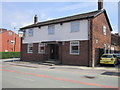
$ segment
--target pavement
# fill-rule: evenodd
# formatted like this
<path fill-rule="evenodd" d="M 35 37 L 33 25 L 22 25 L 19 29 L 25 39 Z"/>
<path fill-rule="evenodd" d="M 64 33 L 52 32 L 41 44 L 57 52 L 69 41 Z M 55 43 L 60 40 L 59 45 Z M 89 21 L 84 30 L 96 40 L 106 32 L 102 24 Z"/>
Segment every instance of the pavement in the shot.
<path fill-rule="evenodd" d="M 105 67 L 106 66 L 98 67 L 93 67 L 79 66 L 65 65 L 57 65 L 49 63 L 34 62 L 30 62 L 20 61 L 20 59 L 18 58 L 14 58 L 10 59 L 6 59 L 2 60 L 3 62 L 1 63 L 7 63 L 11 65 L 20 66 L 24 67 L 37 68 L 53 69 L 62 70 L 67 70 L 71 71 L 74 70 L 75 72 L 79 72 L 79 70 L 82 70 L 83 73 L 93 73 L 94 71 L 94 75 L 105 75 L 105 74 L 113 76 L 120 76 L 120 74 L 119 67 L 113 67 L 115 66 L 110 67 L 112 66 L 108 67 L 109 66 Z M 85 75 L 88 76 L 93 77 L 93 75 L 89 74 Z M 105 72 L 107 73 L 104 73 Z"/>
<path fill-rule="evenodd" d="M 119 68 L 117 65 L 116 67 L 112 66 L 105 66 L 99 67 L 101 66 L 97 67 L 92 67 L 80 66 L 66 65 L 57 65 L 49 63 L 36 62 L 32 62 L 20 61 L 20 59 L 18 58 L 13 58 L 9 59 L 2 59 L 3 62 L 7 62 L 7 63 L 15 65 L 28 67 L 39 68 L 39 66 L 42 66 L 40 65 L 45 66 L 51 66 L 65 68 L 74 69 L 72 68 L 77 69 L 90 69 L 103 70 L 114 70 L 118 71 L 119 69 Z M 1 59 L 0 58 L 0 60 L 1 60 Z"/>

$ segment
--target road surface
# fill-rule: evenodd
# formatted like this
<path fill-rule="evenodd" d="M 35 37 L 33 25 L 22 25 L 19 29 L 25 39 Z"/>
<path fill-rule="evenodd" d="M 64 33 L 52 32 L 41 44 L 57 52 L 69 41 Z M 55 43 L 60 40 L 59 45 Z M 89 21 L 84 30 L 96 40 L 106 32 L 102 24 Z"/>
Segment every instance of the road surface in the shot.
<path fill-rule="evenodd" d="M 2 71 L 2 88 L 118 88 L 118 81 L 119 77 L 118 76 L 104 75 L 104 73 L 107 71 L 101 70 L 86 70 L 80 69 L 74 70 L 76 69 L 72 69 L 66 68 L 68 69 L 59 68 L 55 68 L 52 66 L 42 66 L 38 68 L 27 67 L 12 65 L 6 62 L 0 64 L 0 71 Z M 99 74 L 102 72 L 103 74 Z"/>

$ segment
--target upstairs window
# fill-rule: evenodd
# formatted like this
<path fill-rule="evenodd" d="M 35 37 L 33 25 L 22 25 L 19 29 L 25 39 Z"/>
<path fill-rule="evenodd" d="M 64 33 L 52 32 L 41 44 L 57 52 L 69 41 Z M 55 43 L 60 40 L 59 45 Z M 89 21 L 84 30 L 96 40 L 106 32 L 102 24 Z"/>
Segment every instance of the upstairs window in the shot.
<path fill-rule="evenodd" d="M 28 34 L 28 36 L 33 36 L 33 29 L 29 29 Z"/>
<path fill-rule="evenodd" d="M 12 43 L 10 44 L 15 44 L 15 41 L 13 40 L 9 41 Z"/>
<path fill-rule="evenodd" d="M 33 53 L 33 44 L 28 44 L 28 48 L 27 52 L 29 53 Z"/>
<path fill-rule="evenodd" d="M 71 32 L 78 32 L 79 30 L 79 28 L 80 22 L 76 21 L 72 22 L 71 23 Z"/>
<path fill-rule="evenodd" d="M 49 25 L 48 28 L 48 34 L 51 35 L 55 33 L 55 26 L 53 25 Z"/>
<path fill-rule="evenodd" d="M 70 43 L 70 54 L 79 54 L 79 41 L 73 41 L 71 42 Z"/>
<path fill-rule="evenodd" d="M 12 32 L 8 32 L 8 35 L 12 35 Z"/>
<path fill-rule="evenodd" d="M 103 26 L 103 32 L 105 36 L 107 31 L 106 29 L 106 26 Z"/>
<path fill-rule="evenodd" d="M 45 53 L 45 43 L 39 43 L 38 48 L 38 53 L 43 53 L 41 54 Z"/>

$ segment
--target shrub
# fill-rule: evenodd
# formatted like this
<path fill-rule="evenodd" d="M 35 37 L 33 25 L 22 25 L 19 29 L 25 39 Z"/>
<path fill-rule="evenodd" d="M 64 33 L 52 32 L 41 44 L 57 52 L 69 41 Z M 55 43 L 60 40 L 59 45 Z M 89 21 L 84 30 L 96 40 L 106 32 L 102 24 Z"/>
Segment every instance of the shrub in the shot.
<path fill-rule="evenodd" d="M 20 52 L 0 52 L 0 58 L 4 58 L 2 59 L 7 58 L 19 58 L 20 56 Z"/>

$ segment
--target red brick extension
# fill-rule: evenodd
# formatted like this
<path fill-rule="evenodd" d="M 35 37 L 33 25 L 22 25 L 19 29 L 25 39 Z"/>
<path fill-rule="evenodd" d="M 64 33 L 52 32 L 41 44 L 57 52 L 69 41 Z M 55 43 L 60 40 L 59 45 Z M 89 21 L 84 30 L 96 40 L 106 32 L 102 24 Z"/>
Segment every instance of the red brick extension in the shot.
<path fill-rule="evenodd" d="M 4 31 L 5 32 L 0 33 L 1 40 L 0 41 L 1 45 L 0 46 L 0 52 L 5 52 L 3 51 L 8 50 L 8 52 L 13 52 L 13 50 L 16 52 L 20 52 L 20 41 L 21 43 L 20 39 L 21 40 L 19 36 L 12 31 L 10 30 L 7 31 L 6 29 L 0 29 L 0 31 Z M 12 40 L 16 41 L 16 43 L 15 45 L 11 43 L 11 39 Z M 9 35 L 9 32 L 13 33 L 11 34 L 13 35 Z M 14 40 L 13 38 L 14 36 Z M 16 37 L 16 40 L 15 39 Z M 13 47 L 14 47 L 14 48 L 13 49 Z"/>

